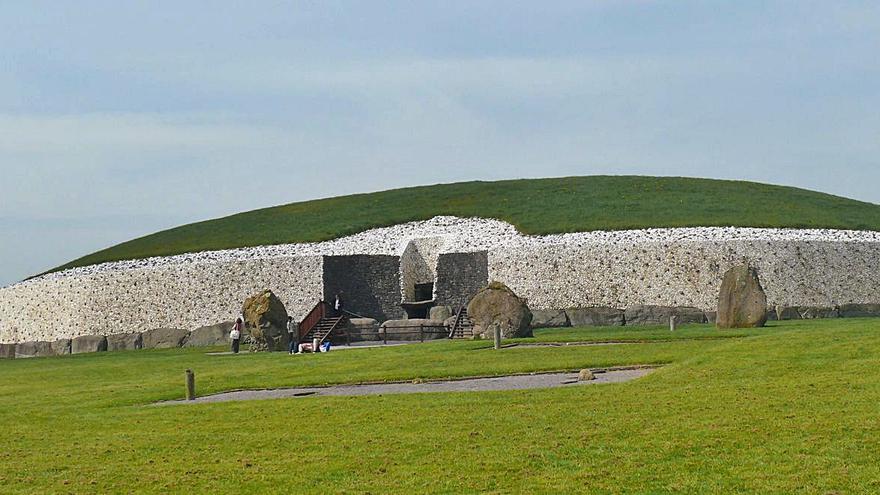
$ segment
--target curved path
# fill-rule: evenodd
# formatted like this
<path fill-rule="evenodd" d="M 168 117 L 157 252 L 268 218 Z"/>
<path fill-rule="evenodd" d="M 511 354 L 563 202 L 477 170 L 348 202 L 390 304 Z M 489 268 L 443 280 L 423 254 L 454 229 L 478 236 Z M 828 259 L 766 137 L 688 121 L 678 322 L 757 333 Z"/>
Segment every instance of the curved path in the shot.
<path fill-rule="evenodd" d="M 542 373 L 436 381 L 387 383 L 317 387 L 286 388 L 282 389 L 234 391 L 201 397 L 191 401 L 182 400 L 161 402 L 154 405 L 192 404 L 235 401 L 322 396 L 351 396 L 442 392 L 521 390 L 529 389 L 626 382 L 640 377 L 654 371 L 655 367 L 630 367 L 593 370 L 596 379 L 589 381 L 578 381 L 578 372 Z"/>

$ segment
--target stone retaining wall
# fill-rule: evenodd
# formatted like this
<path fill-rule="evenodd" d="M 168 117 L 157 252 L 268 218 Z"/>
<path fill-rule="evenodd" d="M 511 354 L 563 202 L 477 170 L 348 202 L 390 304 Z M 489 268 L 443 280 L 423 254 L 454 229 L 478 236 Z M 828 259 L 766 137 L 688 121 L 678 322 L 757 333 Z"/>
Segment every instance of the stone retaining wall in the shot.
<path fill-rule="evenodd" d="M 771 306 L 832 308 L 853 303 L 880 302 L 880 234 L 873 232 L 761 229 L 705 228 L 582 233 L 539 237 L 521 236 L 509 225 L 496 220 L 440 218 L 379 229 L 324 243 L 260 247 L 104 264 L 52 274 L 0 289 L 0 343 L 48 341 L 85 335 L 109 335 L 163 328 L 191 329 L 234 318 L 246 297 L 265 288 L 273 289 L 296 320 L 304 317 L 317 301 L 339 287 L 350 294 L 347 307 L 357 312 L 362 301 L 373 301 L 382 314 L 361 314 L 382 319 L 400 315 L 398 305 L 410 280 L 402 280 L 401 258 L 412 241 L 427 238 L 421 258 L 436 275 L 435 296 L 456 300 L 479 279 L 500 280 L 527 300 L 532 309 L 587 307 L 627 308 L 642 305 L 714 309 L 722 275 L 729 267 L 747 260 L 758 269 Z M 487 256 L 485 273 L 479 256 Z"/>

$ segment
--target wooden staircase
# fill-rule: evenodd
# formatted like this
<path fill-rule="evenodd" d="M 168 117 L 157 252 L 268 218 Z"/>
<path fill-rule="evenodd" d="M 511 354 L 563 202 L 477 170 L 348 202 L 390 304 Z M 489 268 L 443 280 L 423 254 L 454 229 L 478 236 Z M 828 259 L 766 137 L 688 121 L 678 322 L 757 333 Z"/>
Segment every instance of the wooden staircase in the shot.
<path fill-rule="evenodd" d="M 461 306 L 456 314 L 456 318 L 449 334 L 449 338 L 454 339 L 468 339 L 473 338 L 473 332 L 474 324 L 472 319 L 468 315 L 466 306 Z"/>
<path fill-rule="evenodd" d="M 303 343 L 312 343 L 314 339 L 318 339 L 319 345 L 329 338 L 332 333 L 344 323 L 345 315 L 336 315 L 332 310 L 329 304 L 324 301 L 319 301 L 310 313 L 299 324 L 299 341 Z"/>

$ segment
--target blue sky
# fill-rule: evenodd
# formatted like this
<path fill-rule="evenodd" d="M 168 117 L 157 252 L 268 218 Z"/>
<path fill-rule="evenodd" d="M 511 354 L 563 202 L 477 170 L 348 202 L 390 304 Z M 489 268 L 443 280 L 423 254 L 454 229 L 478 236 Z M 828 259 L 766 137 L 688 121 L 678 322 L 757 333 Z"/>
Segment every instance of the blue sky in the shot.
<path fill-rule="evenodd" d="M 0 224 L 6 234 L 0 246 L 0 284 L 7 284 L 108 245 L 179 224 L 291 201 L 410 185 L 464 180 L 599 174 L 642 174 L 737 178 L 799 186 L 880 203 L 880 5 L 876 2 L 747 1 L 409 2 L 175 2 L 0 2 L 0 171 L 4 188 Z"/>

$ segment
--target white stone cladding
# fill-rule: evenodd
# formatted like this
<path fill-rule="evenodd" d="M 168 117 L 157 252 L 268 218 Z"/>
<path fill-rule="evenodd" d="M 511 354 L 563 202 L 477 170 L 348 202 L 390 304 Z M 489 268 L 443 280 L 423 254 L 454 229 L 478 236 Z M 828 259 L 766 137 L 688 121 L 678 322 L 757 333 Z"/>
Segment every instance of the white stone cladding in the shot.
<path fill-rule="evenodd" d="M 770 304 L 817 306 L 880 302 L 880 233 L 851 231 L 729 228 L 689 228 L 580 233 L 545 236 L 521 236 L 511 225 L 496 220 L 437 217 L 430 220 L 371 230 L 333 241 L 228 250 L 102 264 L 51 274 L 0 289 L 0 343 L 58 339 L 89 334 L 108 334 L 168 327 L 192 328 L 230 319 L 238 312 L 245 297 L 266 287 L 275 291 L 295 318 L 302 318 L 323 295 L 323 255 L 380 254 L 402 256 L 410 241 L 425 245 L 430 264 L 442 253 L 488 251 L 489 279 L 502 281 L 528 300 L 533 309 L 602 306 L 623 308 L 640 303 L 713 309 L 724 270 L 746 259 L 758 268 Z"/>

